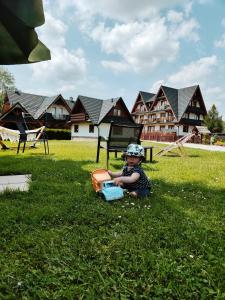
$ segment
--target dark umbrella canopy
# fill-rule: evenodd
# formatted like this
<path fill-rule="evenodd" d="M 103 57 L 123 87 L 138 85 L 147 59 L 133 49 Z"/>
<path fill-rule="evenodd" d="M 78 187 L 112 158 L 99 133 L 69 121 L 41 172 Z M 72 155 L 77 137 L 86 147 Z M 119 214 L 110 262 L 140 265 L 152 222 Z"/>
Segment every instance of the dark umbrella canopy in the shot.
<path fill-rule="evenodd" d="M 0 65 L 32 63 L 50 59 L 50 50 L 39 40 L 34 28 L 43 24 L 44 22 L 44 15 L 43 11 L 42 0 L 0 0 Z"/>

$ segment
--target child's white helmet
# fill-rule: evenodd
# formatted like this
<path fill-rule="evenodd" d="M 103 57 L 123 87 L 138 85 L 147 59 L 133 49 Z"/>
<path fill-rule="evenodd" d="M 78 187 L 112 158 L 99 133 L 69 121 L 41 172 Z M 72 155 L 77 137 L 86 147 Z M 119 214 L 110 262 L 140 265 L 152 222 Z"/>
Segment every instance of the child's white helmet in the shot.
<path fill-rule="evenodd" d="M 144 157 L 144 149 L 141 145 L 137 144 L 129 144 L 127 148 L 126 155 L 129 156 Z"/>

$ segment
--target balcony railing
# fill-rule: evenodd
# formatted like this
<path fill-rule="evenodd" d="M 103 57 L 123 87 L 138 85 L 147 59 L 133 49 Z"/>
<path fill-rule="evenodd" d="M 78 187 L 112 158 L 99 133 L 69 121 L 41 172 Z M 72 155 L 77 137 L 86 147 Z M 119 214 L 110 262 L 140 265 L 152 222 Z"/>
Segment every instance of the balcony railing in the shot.
<path fill-rule="evenodd" d="M 182 118 L 180 121 L 181 124 L 184 124 L 196 126 L 200 126 L 205 122 L 202 120 L 198 120 L 192 119 Z"/>
<path fill-rule="evenodd" d="M 200 107 L 188 106 L 187 110 L 186 108 L 186 113 L 190 113 L 201 114 L 206 114 L 204 112 Z"/>
<path fill-rule="evenodd" d="M 89 118 L 88 117 L 85 113 L 79 113 L 75 114 L 71 114 L 71 122 L 74 122 L 85 121 Z"/>
<path fill-rule="evenodd" d="M 63 114 L 52 114 L 53 118 L 57 120 L 67 120 L 69 117 L 69 115 Z"/>
<path fill-rule="evenodd" d="M 161 117 L 163 118 L 148 119 L 146 120 L 145 118 L 144 123 L 144 124 L 155 123 L 161 123 L 159 124 L 164 123 L 170 123 L 175 121 L 175 118 L 173 117 L 163 117 L 165 118 Z"/>

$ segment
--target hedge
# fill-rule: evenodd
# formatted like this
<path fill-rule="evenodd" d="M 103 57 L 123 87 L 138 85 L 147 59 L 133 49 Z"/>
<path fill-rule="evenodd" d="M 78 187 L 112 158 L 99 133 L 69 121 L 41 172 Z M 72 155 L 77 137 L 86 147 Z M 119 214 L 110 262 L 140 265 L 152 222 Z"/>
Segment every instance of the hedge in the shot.
<path fill-rule="evenodd" d="M 51 139 L 58 140 L 70 140 L 71 138 L 71 130 L 67 129 L 51 129 L 47 128 L 46 130 L 46 134 L 47 134 L 49 140 L 53 140 Z"/>

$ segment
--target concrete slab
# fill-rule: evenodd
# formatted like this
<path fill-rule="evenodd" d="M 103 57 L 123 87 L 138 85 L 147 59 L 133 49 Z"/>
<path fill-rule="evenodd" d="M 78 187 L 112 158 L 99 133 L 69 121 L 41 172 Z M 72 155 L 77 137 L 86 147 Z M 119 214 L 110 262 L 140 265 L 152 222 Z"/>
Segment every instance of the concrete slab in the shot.
<path fill-rule="evenodd" d="M 31 179 L 31 174 L 27 174 L 23 175 L 14 175 L 0 176 L 0 193 L 1 193 L 8 190 L 13 191 L 28 191 L 29 189 L 29 183 Z"/>

